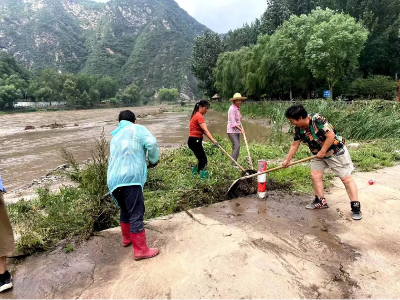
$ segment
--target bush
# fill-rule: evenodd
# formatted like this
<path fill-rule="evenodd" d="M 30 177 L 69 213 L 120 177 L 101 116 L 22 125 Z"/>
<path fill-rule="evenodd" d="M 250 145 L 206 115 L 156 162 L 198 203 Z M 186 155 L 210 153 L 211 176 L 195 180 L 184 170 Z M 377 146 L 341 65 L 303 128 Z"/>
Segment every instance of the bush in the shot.
<path fill-rule="evenodd" d="M 118 99 L 114 98 L 111 98 L 110 100 L 109 98 L 110 104 L 115 106 L 115 105 L 119 104 L 120 100 L 119 102 Z"/>
<path fill-rule="evenodd" d="M 376 98 L 388 100 L 392 100 L 396 97 L 398 89 L 398 83 L 390 77 L 377 75 L 364 79 L 359 78 L 352 83 L 351 88 L 352 92 L 363 97 L 363 98 L 372 99 Z"/>
<path fill-rule="evenodd" d="M 164 88 L 159 90 L 159 97 L 160 101 L 174 101 L 178 100 L 179 95 L 179 91 L 177 89 L 173 88 L 174 89 L 168 89 Z"/>

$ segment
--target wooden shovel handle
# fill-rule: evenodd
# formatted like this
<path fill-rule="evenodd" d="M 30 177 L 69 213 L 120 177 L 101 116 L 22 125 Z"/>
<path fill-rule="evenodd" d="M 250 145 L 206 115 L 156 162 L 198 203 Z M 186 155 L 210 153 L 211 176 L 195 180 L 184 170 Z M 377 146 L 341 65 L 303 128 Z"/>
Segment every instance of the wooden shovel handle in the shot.
<path fill-rule="evenodd" d="M 223 149 L 221 145 L 218 145 L 219 149 L 233 161 L 231 162 L 234 162 L 243 172 L 247 172 L 246 171 L 233 157 L 226 152 L 224 148 Z"/>
<path fill-rule="evenodd" d="M 243 133 L 243 135 L 247 151 L 250 165 L 252 170 L 253 169 L 254 169 L 253 163 L 251 157 L 249 147 L 247 140 L 246 135 L 247 134 Z M 244 129 L 242 125 L 242 130 L 244 131 Z"/>
<path fill-rule="evenodd" d="M 286 167 L 282 166 L 271 169 L 265 171 L 250 175 L 240 178 L 242 179 L 248 179 L 256 176 L 261 175 L 275 171 L 283 169 L 297 164 L 309 161 L 313 159 L 317 158 L 317 156 L 314 156 L 310 157 L 293 162 L 287 165 L 289 166 Z"/>

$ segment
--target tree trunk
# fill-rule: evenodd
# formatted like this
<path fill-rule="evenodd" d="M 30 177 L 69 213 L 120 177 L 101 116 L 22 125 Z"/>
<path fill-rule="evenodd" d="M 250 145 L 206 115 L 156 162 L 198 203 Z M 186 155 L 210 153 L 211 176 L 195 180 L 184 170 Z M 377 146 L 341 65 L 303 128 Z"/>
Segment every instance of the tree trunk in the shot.
<path fill-rule="evenodd" d="M 307 99 L 310 99 L 311 97 L 311 93 L 310 89 L 307 89 Z"/>
<path fill-rule="evenodd" d="M 333 100 L 333 84 L 329 83 L 329 87 L 331 95 L 331 99 Z"/>
<path fill-rule="evenodd" d="M 293 95 L 292 88 L 290 88 L 290 98 L 291 102 L 293 99 Z"/>
<path fill-rule="evenodd" d="M 398 72 L 396 72 L 395 75 L 395 80 L 398 81 Z"/>

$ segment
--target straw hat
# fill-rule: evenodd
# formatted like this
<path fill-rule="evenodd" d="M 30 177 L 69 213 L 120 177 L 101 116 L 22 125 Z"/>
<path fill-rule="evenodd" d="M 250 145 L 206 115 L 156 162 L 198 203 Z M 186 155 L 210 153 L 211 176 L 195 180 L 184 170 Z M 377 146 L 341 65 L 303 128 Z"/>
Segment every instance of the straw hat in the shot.
<path fill-rule="evenodd" d="M 233 97 L 233 99 L 232 97 L 229 101 L 241 100 L 245 100 L 248 98 L 246 97 L 241 97 L 243 96 L 239 93 L 235 93 Z"/>

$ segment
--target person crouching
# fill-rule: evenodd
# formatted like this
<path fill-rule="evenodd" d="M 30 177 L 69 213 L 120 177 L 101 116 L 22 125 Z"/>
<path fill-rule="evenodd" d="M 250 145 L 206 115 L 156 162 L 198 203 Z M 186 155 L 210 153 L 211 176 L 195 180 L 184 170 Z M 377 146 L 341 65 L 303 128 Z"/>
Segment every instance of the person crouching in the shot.
<path fill-rule="evenodd" d="M 120 208 L 120 222 L 122 234 L 122 243 L 125 247 L 133 245 L 134 255 L 135 260 L 139 260 L 149 258 L 156 256 L 160 251 L 156 248 L 150 248 L 147 246 L 146 237 L 143 221 L 145 210 L 143 191 L 143 187 L 147 178 L 147 170 L 146 155 L 148 152 L 149 167 L 154 167 L 158 164 L 159 156 L 159 152 L 156 138 L 143 126 L 136 124 L 136 119 L 135 115 L 132 111 L 126 110 L 119 113 L 119 123 L 118 128 L 111 133 L 113 137 L 110 144 L 110 153 L 108 170 L 107 175 L 107 182 L 112 198 L 117 203 Z"/>

